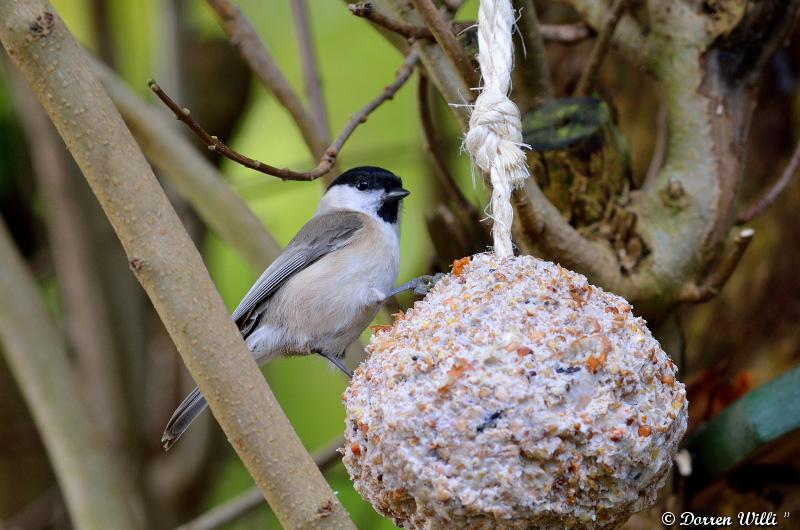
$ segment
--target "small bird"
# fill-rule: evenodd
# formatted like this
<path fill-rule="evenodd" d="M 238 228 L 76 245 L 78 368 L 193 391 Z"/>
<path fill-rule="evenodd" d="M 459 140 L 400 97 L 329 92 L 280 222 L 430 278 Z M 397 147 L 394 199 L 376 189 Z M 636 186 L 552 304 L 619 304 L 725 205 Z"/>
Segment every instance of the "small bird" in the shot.
<path fill-rule="evenodd" d="M 350 377 L 351 373 L 343 362 L 345 350 L 371 322 L 385 300 L 399 292 L 412 289 L 423 295 L 438 278 L 423 276 L 394 289 L 400 262 L 400 208 L 402 200 L 411 193 L 403 188 L 401 178 L 382 168 L 365 166 L 352 169 L 343 173 L 331 183 L 321 200 L 315 215 L 305 224 L 280 255 L 263 273 L 251 288 L 232 315 L 248 347 L 259 364 L 279 356 L 320 354 Z M 178 407 L 167 424 L 162 439 L 165 449 L 169 449 L 208 404 L 199 389 L 195 388 Z"/>

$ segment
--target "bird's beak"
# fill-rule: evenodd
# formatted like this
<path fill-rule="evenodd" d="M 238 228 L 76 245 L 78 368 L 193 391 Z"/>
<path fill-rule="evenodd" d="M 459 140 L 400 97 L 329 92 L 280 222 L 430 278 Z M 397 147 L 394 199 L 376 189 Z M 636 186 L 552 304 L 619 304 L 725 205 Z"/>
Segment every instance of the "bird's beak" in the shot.
<path fill-rule="evenodd" d="M 387 192 L 384 197 L 384 200 L 388 202 L 396 202 L 401 200 L 410 194 L 410 191 L 403 188 L 396 188 L 391 191 Z"/>

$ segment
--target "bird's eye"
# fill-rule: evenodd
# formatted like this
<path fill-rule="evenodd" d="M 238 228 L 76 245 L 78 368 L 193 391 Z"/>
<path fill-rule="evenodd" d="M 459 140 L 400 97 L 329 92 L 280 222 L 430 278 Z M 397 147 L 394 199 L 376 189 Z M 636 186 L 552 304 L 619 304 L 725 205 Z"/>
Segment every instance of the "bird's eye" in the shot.
<path fill-rule="evenodd" d="M 356 186 L 359 191 L 363 191 L 367 190 L 368 186 L 368 184 L 366 180 L 362 180 L 358 181 L 357 186 Z"/>

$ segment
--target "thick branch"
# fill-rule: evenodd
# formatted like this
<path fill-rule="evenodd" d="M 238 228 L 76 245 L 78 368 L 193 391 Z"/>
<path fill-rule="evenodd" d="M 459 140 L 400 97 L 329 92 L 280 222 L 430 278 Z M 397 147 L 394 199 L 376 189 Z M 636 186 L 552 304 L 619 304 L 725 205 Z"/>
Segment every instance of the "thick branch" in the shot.
<path fill-rule="evenodd" d="M 79 396 L 81 392 L 80 384 L 68 360 L 66 348 L 42 301 L 36 284 L 18 253 L 4 224 L 0 220 L 0 300 L 0 334 L 6 359 L 25 398 L 43 439 L 67 503 L 73 524 L 76 528 L 100 530 L 110 528 L 135 529 L 140 527 L 136 512 L 129 502 L 129 478 L 114 460 Z"/>
<path fill-rule="evenodd" d="M 435 5 L 432 0 L 412 0 L 412 2 L 445 54 L 456 67 L 465 83 L 470 87 L 477 87 L 480 81 L 477 73 L 456 39 L 449 22 L 444 18 Z M 468 97 L 473 101 L 474 95 L 470 93 Z"/>
<path fill-rule="evenodd" d="M 617 26 L 628 5 L 628 0 L 615 0 L 600 30 L 597 38 L 590 52 L 587 62 L 576 86 L 574 92 L 574 96 L 583 96 L 590 93 L 601 65 L 609 49 L 612 37 Z"/>
<path fill-rule="evenodd" d="M 93 61 L 93 68 L 128 125 L 148 159 L 157 166 L 187 200 L 207 225 L 247 261 L 256 271 L 261 271 L 279 255 L 281 247 L 266 230 L 261 222 L 245 202 L 231 189 L 217 169 L 194 148 L 185 137 L 175 130 L 173 122 L 157 109 L 147 104 L 128 88 L 126 84 L 104 65 L 98 61 Z"/>
<path fill-rule="evenodd" d="M 525 188 L 515 191 L 512 197 L 515 213 L 515 222 L 520 227 L 516 232 L 521 232 L 529 249 L 536 249 L 539 255 L 557 262 L 566 267 L 584 273 L 591 282 L 617 293 L 624 289 L 625 284 L 617 260 L 610 248 L 605 244 L 588 240 L 580 234 L 563 218 L 561 214 L 547 199 L 533 178 L 526 179 Z"/>
<path fill-rule="evenodd" d="M 754 219 L 763 213 L 779 196 L 785 189 L 793 177 L 800 168 L 800 142 L 798 142 L 788 164 L 779 178 L 749 207 L 739 215 L 738 220 L 740 224 L 746 223 Z"/>
<path fill-rule="evenodd" d="M 257 488 L 252 488 L 190 521 L 179 526 L 174 530 L 214 530 L 247 515 L 264 504 L 264 499 Z M 313 458 L 320 470 L 324 472 L 340 461 L 341 457 L 339 450 L 344 445 L 344 440 L 340 437 L 326 447 L 314 453 Z"/>
<path fill-rule="evenodd" d="M 252 25 L 236 6 L 225 0 L 206 0 L 217 16 L 223 29 L 228 35 L 231 41 L 239 50 L 242 56 L 265 87 L 269 89 L 292 116 L 312 154 L 317 159 L 324 156 L 328 143 L 314 116 L 305 106 L 290 84 Z"/>
<path fill-rule="evenodd" d="M 725 240 L 736 217 L 736 202 L 743 173 L 743 149 L 754 104 L 752 87 L 759 67 L 782 40 L 800 11 L 800 2 L 768 2 L 769 9 L 748 11 L 742 20 L 725 38 L 713 40 L 719 27 L 709 23 L 708 14 L 700 13 L 681 3 L 654 3 L 650 11 L 651 20 L 659 20 L 648 37 L 648 67 L 661 80 L 668 109 L 668 148 L 662 169 L 635 197 L 630 207 L 637 217 L 637 230 L 649 247 L 650 253 L 644 265 L 630 275 L 631 301 L 651 313 L 687 298 L 685 291 L 687 284 L 709 283 L 712 293 L 718 281 L 707 282 L 701 276 L 713 263 L 736 263 L 720 257 L 725 254 Z M 752 32 L 749 26 L 769 23 L 769 32 Z M 739 62 L 742 53 L 748 55 L 746 63 Z"/>
<path fill-rule="evenodd" d="M 31 0 L 23 4 L 12 0 L 0 0 L 0 38 L 46 109 L 95 193 L 125 249 L 132 268 L 150 298 L 191 373 L 205 395 L 218 422 L 284 526 L 291 528 L 355 528 L 308 454 L 266 384 L 203 265 L 201 257 L 184 230 L 135 141 L 92 72 L 82 49 L 46 0 Z"/>
<path fill-rule="evenodd" d="M 311 32 L 309 15 L 306 0 L 292 0 L 291 4 L 300 48 L 307 95 L 320 131 L 326 145 L 330 142 L 330 130 L 318 64 L 314 47 L 313 37 Z"/>
<path fill-rule="evenodd" d="M 358 126 L 366 121 L 369 115 L 382 104 L 392 98 L 411 76 L 419 59 L 417 53 L 412 51 L 407 57 L 394 82 L 385 88 L 380 95 L 374 99 L 352 117 L 341 133 L 327 149 L 315 168 L 306 172 L 300 172 L 285 168 L 279 168 L 248 157 L 234 150 L 221 141 L 215 136 L 210 135 L 191 115 L 189 109 L 182 108 L 174 101 L 153 81 L 149 81 L 149 86 L 164 104 L 174 113 L 176 118 L 186 124 L 205 144 L 208 148 L 248 168 L 287 180 L 309 181 L 314 180 L 324 175 L 331 170 L 343 146 Z"/>

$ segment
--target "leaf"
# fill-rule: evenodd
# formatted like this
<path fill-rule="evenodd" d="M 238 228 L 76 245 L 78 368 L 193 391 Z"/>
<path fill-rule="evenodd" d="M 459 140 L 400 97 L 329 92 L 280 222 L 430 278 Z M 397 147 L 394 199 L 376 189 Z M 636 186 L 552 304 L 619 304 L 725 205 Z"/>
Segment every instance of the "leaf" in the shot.
<path fill-rule="evenodd" d="M 703 482 L 715 479 L 751 457 L 759 449 L 772 442 L 776 442 L 783 437 L 800 429 L 800 409 L 797 405 L 800 401 L 800 365 L 769 382 L 746 394 L 697 431 L 689 440 L 688 446 L 694 457 L 695 479 Z"/>

